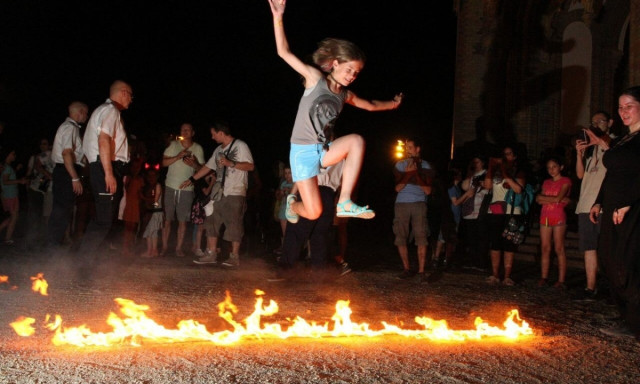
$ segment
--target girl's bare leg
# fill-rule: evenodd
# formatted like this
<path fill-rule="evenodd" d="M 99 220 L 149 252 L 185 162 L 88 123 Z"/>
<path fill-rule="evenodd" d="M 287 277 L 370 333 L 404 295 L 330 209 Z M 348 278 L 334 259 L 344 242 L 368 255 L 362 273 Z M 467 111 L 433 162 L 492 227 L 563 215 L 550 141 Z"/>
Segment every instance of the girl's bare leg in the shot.
<path fill-rule="evenodd" d="M 492 274 L 494 277 L 499 279 L 499 271 L 501 256 L 501 251 L 491 250 L 490 252 L 492 267 Z"/>
<path fill-rule="evenodd" d="M 297 214 L 310 220 L 314 220 L 318 218 L 322 212 L 322 204 L 317 180 L 317 176 L 312 178 L 298 181 L 296 183 L 301 199 L 302 200 L 291 204 L 292 210 Z"/>
<path fill-rule="evenodd" d="M 12 240 L 13 233 L 18 219 L 19 208 L 17 206 L 14 211 L 12 211 L 6 231 L 5 238 L 6 241 Z"/>
<path fill-rule="evenodd" d="M 504 261 L 505 279 L 510 278 L 511 273 L 512 271 L 514 256 L 514 252 L 504 252 Z"/>
<path fill-rule="evenodd" d="M 549 227 L 541 225 L 540 228 L 541 254 L 541 279 L 547 279 L 549 271 L 550 263 L 551 241 L 552 235 L 554 231 L 552 227 Z"/>
<path fill-rule="evenodd" d="M 566 225 L 559 226 L 553 227 L 553 234 L 555 250 L 558 260 L 558 282 L 564 283 L 566 276 L 566 255 L 564 242 L 566 230 Z"/>
<path fill-rule="evenodd" d="M 339 138 L 332 142 L 329 149 L 325 154 L 321 163 L 325 167 L 336 164 L 345 158 L 345 163 L 343 168 L 342 182 L 338 204 L 350 199 L 354 188 L 357 182 L 362 165 L 365 151 L 365 141 L 360 135 L 354 134 L 350 134 Z"/>

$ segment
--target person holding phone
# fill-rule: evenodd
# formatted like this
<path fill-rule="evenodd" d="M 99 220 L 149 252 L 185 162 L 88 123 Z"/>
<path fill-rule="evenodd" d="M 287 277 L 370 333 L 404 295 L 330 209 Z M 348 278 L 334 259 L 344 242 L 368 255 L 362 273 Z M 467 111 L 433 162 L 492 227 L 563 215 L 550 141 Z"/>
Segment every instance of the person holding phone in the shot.
<path fill-rule="evenodd" d="M 180 128 L 180 134 L 165 150 L 163 154 L 162 166 L 168 168 L 165 180 L 165 189 L 163 205 L 165 209 L 165 220 L 162 230 L 162 247 L 160 255 L 165 255 L 168 250 L 169 239 L 172 229 L 172 222 L 178 221 L 176 238 L 175 256 L 184 257 L 183 245 L 187 224 L 191 217 L 191 209 L 195 194 L 193 185 L 181 188 L 181 183 L 198 171 L 205 162 L 203 149 L 201 145 L 194 141 L 195 131 L 193 125 L 189 123 L 183 123 Z"/>
<path fill-rule="evenodd" d="M 581 139 L 576 140 L 576 175 L 581 181 L 580 193 L 575 212 L 578 216 L 579 250 L 584 253 L 586 280 L 586 287 L 574 300 L 579 301 L 593 301 L 597 294 L 597 279 L 598 259 L 597 255 L 598 241 L 598 235 L 600 231 L 600 222 L 592 223 L 589 218 L 589 212 L 596 199 L 597 195 L 606 173 L 606 167 L 601 163 L 610 139 L 614 137 L 610 132 L 613 122 L 610 114 L 605 111 L 598 111 L 592 116 L 590 128 L 581 131 Z M 594 136 L 594 143 L 592 143 L 588 131 Z"/>

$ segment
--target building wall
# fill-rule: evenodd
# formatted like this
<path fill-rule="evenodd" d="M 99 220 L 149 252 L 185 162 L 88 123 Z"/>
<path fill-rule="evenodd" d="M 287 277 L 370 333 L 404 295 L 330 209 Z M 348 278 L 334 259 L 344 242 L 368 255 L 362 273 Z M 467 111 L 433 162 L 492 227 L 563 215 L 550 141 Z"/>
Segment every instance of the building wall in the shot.
<path fill-rule="evenodd" d="M 570 140 L 582 124 L 587 125 L 591 114 L 601 108 L 615 113 L 617 106 L 617 93 L 631 84 L 640 83 L 640 72 L 628 69 L 640 67 L 640 0 L 630 6 L 631 0 L 572 0 L 541 2 L 537 0 L 458 0 L 458 38 L 454 103 L 454 146 L 459 149 L 464 143 L 475 139 L 475 121 L 482 116 L 490 122 L 491 131 L 487 139 L 498 144 L 515 140 L 527 146 L 529 158 L 536 158 L 544 149 L 560 145 L 570 145 Z M 562 102 L 562 93 L 580 101 L 572 105 Z M 570 67 L 573 75 L 581 74 L 569 82 L 566 70 Z M 576 62 L 567 62 L 569 58 L 581 58 Z M 564 40 L 566 30 L 571 38 Z"/>
<path fill-rule="evenodd" d="M 455 79 L 454 102 L 453 135 L 454 146 L 460 145 L 465 141 L 475 139 L 475 128 L 476 120 L 483 114 L 480 98 L 484 75 L 487 69 L 487 58 L 488 50 L 491 44 L 491 34 L 483 33 L 484 13 L 483 0 L 463 0 L 459 2 L 458 11 Z"/>

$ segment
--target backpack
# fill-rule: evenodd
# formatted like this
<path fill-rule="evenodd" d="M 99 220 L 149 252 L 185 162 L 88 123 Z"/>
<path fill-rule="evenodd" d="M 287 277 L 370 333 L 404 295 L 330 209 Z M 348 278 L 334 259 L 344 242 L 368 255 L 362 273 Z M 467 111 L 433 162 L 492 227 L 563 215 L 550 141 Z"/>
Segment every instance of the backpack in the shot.
<path fill-rule="evenodd" d="M 514 193 L 513 189 L 510 189 L 507 193 L 505 197 L 505 201 L 513 206 L 517 206 L 521 207 L 522 212 L 523 216 L 528 214 L 532 205 L 535 200 L 535 190 L 531 185 L 527 183 L 519 194 Z"/>

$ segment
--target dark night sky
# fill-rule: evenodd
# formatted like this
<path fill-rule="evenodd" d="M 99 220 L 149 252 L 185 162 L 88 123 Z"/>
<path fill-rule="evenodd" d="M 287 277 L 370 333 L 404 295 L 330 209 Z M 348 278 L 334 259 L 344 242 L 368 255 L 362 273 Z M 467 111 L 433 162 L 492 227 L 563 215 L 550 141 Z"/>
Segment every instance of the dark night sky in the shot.
<path fill-rule="evenodd" d="M 222 117 L 231 122 L 236 135 L 249 143 L 259 167 L 268 168 L 276 157 L 285 160 L 288 156 L 288 140 L 302 89 L 298 75 L 276 55 L 270 10 L 266 0 L 192 1 L 166 1 L 162 2 L 118 1 L 103 2 L 23 0 L 2 4 L 0 14 L 0 120 L 6 122 L 6 136 L 35 145 L 40 135 L 51 137 L 66 115 L 66 108 L 71 100 L 84 100 L 92 110 L 107 98 L 109 86 L 114 79 L 123 79 L 133 86 L 135 98 L 131 108 L 123 114 L 127 130 L 147 140 L 161 132 L 176 131 L 181 122 L 187 120 L 195 123 L 201 143 L 212 146 L 205 124 L 212 119 Z M 366 67 L 351 89 L 362 97 L 386 100 L 402 90 L 406 95 L 405 103 L 398 111 L 370 113 L 346 106 L 338 125 L 340 133 L 359 132 L 368 142 L 367 162 L 391 167 L 390 152 L 393 139 L 419 133 L 426 141 L 432 158 L 448 155 L 452 108 L 455 41 L 455 18 L 450 1 L 422 3 L 411 0 L 381 1 L 351 0 L 289 0 L 284 22 L 292 50 L 301 57 L 310 54 L 323 37 L 337 37 L 352 40 L 364 50 L 368 58 Z"/>

